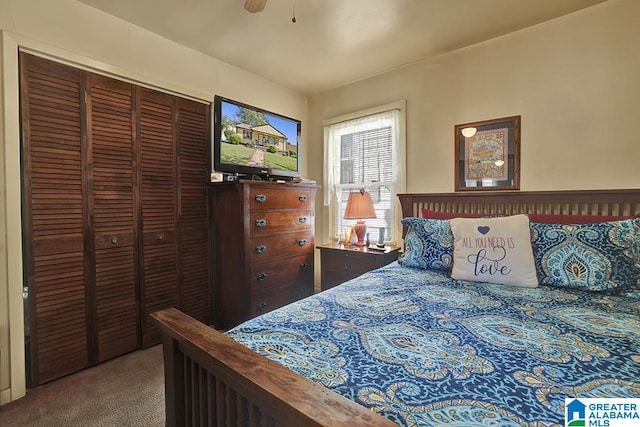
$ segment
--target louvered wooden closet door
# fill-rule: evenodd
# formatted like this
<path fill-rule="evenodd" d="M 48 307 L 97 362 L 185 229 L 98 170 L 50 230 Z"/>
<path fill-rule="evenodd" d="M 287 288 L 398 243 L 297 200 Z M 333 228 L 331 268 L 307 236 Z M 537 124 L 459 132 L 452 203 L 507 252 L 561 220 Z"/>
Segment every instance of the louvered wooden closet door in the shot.
<path fill-rule="evenodd" d="M 93 250 L 95 254 L 94 282 L 92 297 L 94 306 L 92 322 L 95 328 L 97 344 L 97 363 L 139 348 L 138 305 L 136 296 L 137 288 L 137 264 L 136 201 L 134 197 L 135 176 L 134 147 L 134 87 L 130 84 L 95 74 L 87 73 L 88 133 L 90 144 L 91 199 L 89 204 L 92 217 Z"/>
<path fill-rule="evenodd" d="M 29 301 L 29 331 L 31 386 L 40 384 L 89 366 L 85 275 L 86 265 L 84 242 L 85 226 L 83 203 L 83 179 L 82 168 L 84 151 L 83 112 L 83 94 L 82 71 L 25 54 L 20 54 L 21 78 L 22 159 L 24 198 L 23 213 L 25 244 L 25 268 L 30 296 Z"/>
<path fill-rule="evenodd" d="M 133 350 L 160 342 L 159 330 L 150 323 L 149 313 L 169 307 L 177 307 L 204 322 L 210 323 L 208 218 L 205 188 L 209 172 L 210 106 L 169 95 L 30 55 L 21 52 L 21 94 L 24 249 L 25 273 L 29 294 L 29 386 L 33 387 Z"/>
<path fill-rule="evenodd" d="M 142 345 L 146 347 L 160 342 L 160 332 L 151 322 L 149 314 L 160 309 L 178 306 L 178 278 L 176 256 L 176 220 L 177 215 L 176 172 L 174 97 L 142 88 L 138 88 L 138 112 L 139 165 L 141 208 L 142 217 L 141 292 L 142 324 Z"/>
<path fill-rule="evenodd" d="M 189 100 L 178 99 L 178 142 L 180 209 L 179 221 L 181 290 L 180 308 L 184 312 L 206 324 L 212 324 L 212 300 L 209 288 L 209 264 L 208 221 L 206 185 L 210 164 L 210 148 L 209 106 Z"/>

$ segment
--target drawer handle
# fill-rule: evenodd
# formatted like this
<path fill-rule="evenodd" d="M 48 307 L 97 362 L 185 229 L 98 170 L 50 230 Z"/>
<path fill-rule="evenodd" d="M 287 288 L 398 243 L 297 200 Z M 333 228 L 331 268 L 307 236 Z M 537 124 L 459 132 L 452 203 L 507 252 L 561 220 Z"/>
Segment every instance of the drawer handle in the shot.
<path fill-rule="evenodd" d="M 304 269 L 303 270 L 308 268 L 308 263 L 306 262 L 302 262 L 300 265 L 300 269 Z"/>
<path fill-rule="evenodd" d="M 303 224 L 307 222 L 307 218 L 305 217 L 299 217 L 299 222 Z"/>
<path fill-rule="evenodd" d="M 266 248 L 267 249 L 265 245 L 260 245 L 256 247 L 256 251 L 258 254 L 262 254 L 266 252 Z"/>
<path fill-rule="evenodd" d="M 164 240 L 165 236 L 164 233 L 160 233 L 158 234 L 157 234 L 156 238 L 159 242 L 160 241 Z"/>
<path fill-rule="evenodd" d="M 298 243 L 300 247 L 301 246 L 306 246 L 308 242 L 307 243 L 307 239 L 299 239 Z"/>
<path fill-rule="evenodd" d="M 267 307 L 267 303 L 266 302 L 262 302 L 258 304 L 257 303 L 257 308 L 258 310 L 262 310 L 266 308 Z"/>
<path fill-rule="evenodd" d="M 299 196 L 299 201 L 305 203 L 303 202 L 307 202 L 308 198 L 306 195 L 303 195 Z"/>
<path fill-rule="evenodd" d="M 258 194 L 255 196 L 255 200 L 260 203 L 262 203 L 266 202 L 267 198 L 266 195 L 262 194 Z"/>
<path fill-rule="evenodd" d="M 349 262 L 348 264 L 344 264 L 344 268 L 345 270 L 349 270 L 351 268 L 351 264 Z"/>
<path fill-rule="evenodd" d="M 255 222 L 256 227 L 257 227 L 261 228 L 266 226 L 267 222 L 266 219 L 257 219 Z"/>
<path fill-rule="evenodd" d="M 267 274 L 263 272 L 263 273 L 258 274 L 257 277 L 258 281 L 262 282 L 267 278 Z"/>
<path fill-rule="evenodd" d="M 119 240 L 119 237 L 117 236 L 113 236 L 111 239 L 111 243 L 113 244 L 117 244 Z"/>

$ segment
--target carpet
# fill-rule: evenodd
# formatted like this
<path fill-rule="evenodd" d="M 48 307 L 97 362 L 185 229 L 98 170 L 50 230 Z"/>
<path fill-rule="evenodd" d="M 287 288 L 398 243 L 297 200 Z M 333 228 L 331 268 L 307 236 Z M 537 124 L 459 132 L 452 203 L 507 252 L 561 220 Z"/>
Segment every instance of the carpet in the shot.
<path fill-rule="evenodd" d="M 98 427 L 117 426 L 165 426 L 164 389 L 162 346 L 158 345 L 144 350 L 139 350 L 65 377 L 29 391 L 25 397 L 0 407 L 0 426 L 41 426 L 45 427 L 70 426 L 94 426 Z"/>

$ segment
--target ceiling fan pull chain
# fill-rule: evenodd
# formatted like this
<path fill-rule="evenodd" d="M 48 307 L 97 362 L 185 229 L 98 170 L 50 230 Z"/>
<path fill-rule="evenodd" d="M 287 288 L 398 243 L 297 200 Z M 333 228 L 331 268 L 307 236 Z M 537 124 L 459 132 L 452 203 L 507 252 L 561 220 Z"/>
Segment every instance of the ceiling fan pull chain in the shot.
<path fill-rule="evenodd" d="M 295 0 L 293 0 L 293 4 L 292 17 L 292 23 L 294 23 L 295 24 L 297 20 L 295 14 Z"/>

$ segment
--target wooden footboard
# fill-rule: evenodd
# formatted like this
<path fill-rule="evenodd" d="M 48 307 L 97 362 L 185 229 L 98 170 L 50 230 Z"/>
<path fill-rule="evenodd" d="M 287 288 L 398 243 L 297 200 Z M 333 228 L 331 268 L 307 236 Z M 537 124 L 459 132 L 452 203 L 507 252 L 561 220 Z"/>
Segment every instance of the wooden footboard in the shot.
<path fill-rule="evenodd" d="M 212 328 L 205 325 L 174 308 L 152 313 L 153 322 L 161 329 L 164 358 L 166 415 L 166 426 L 397 426 L 393 422 L 325 388 L 254 352 Z"/>

